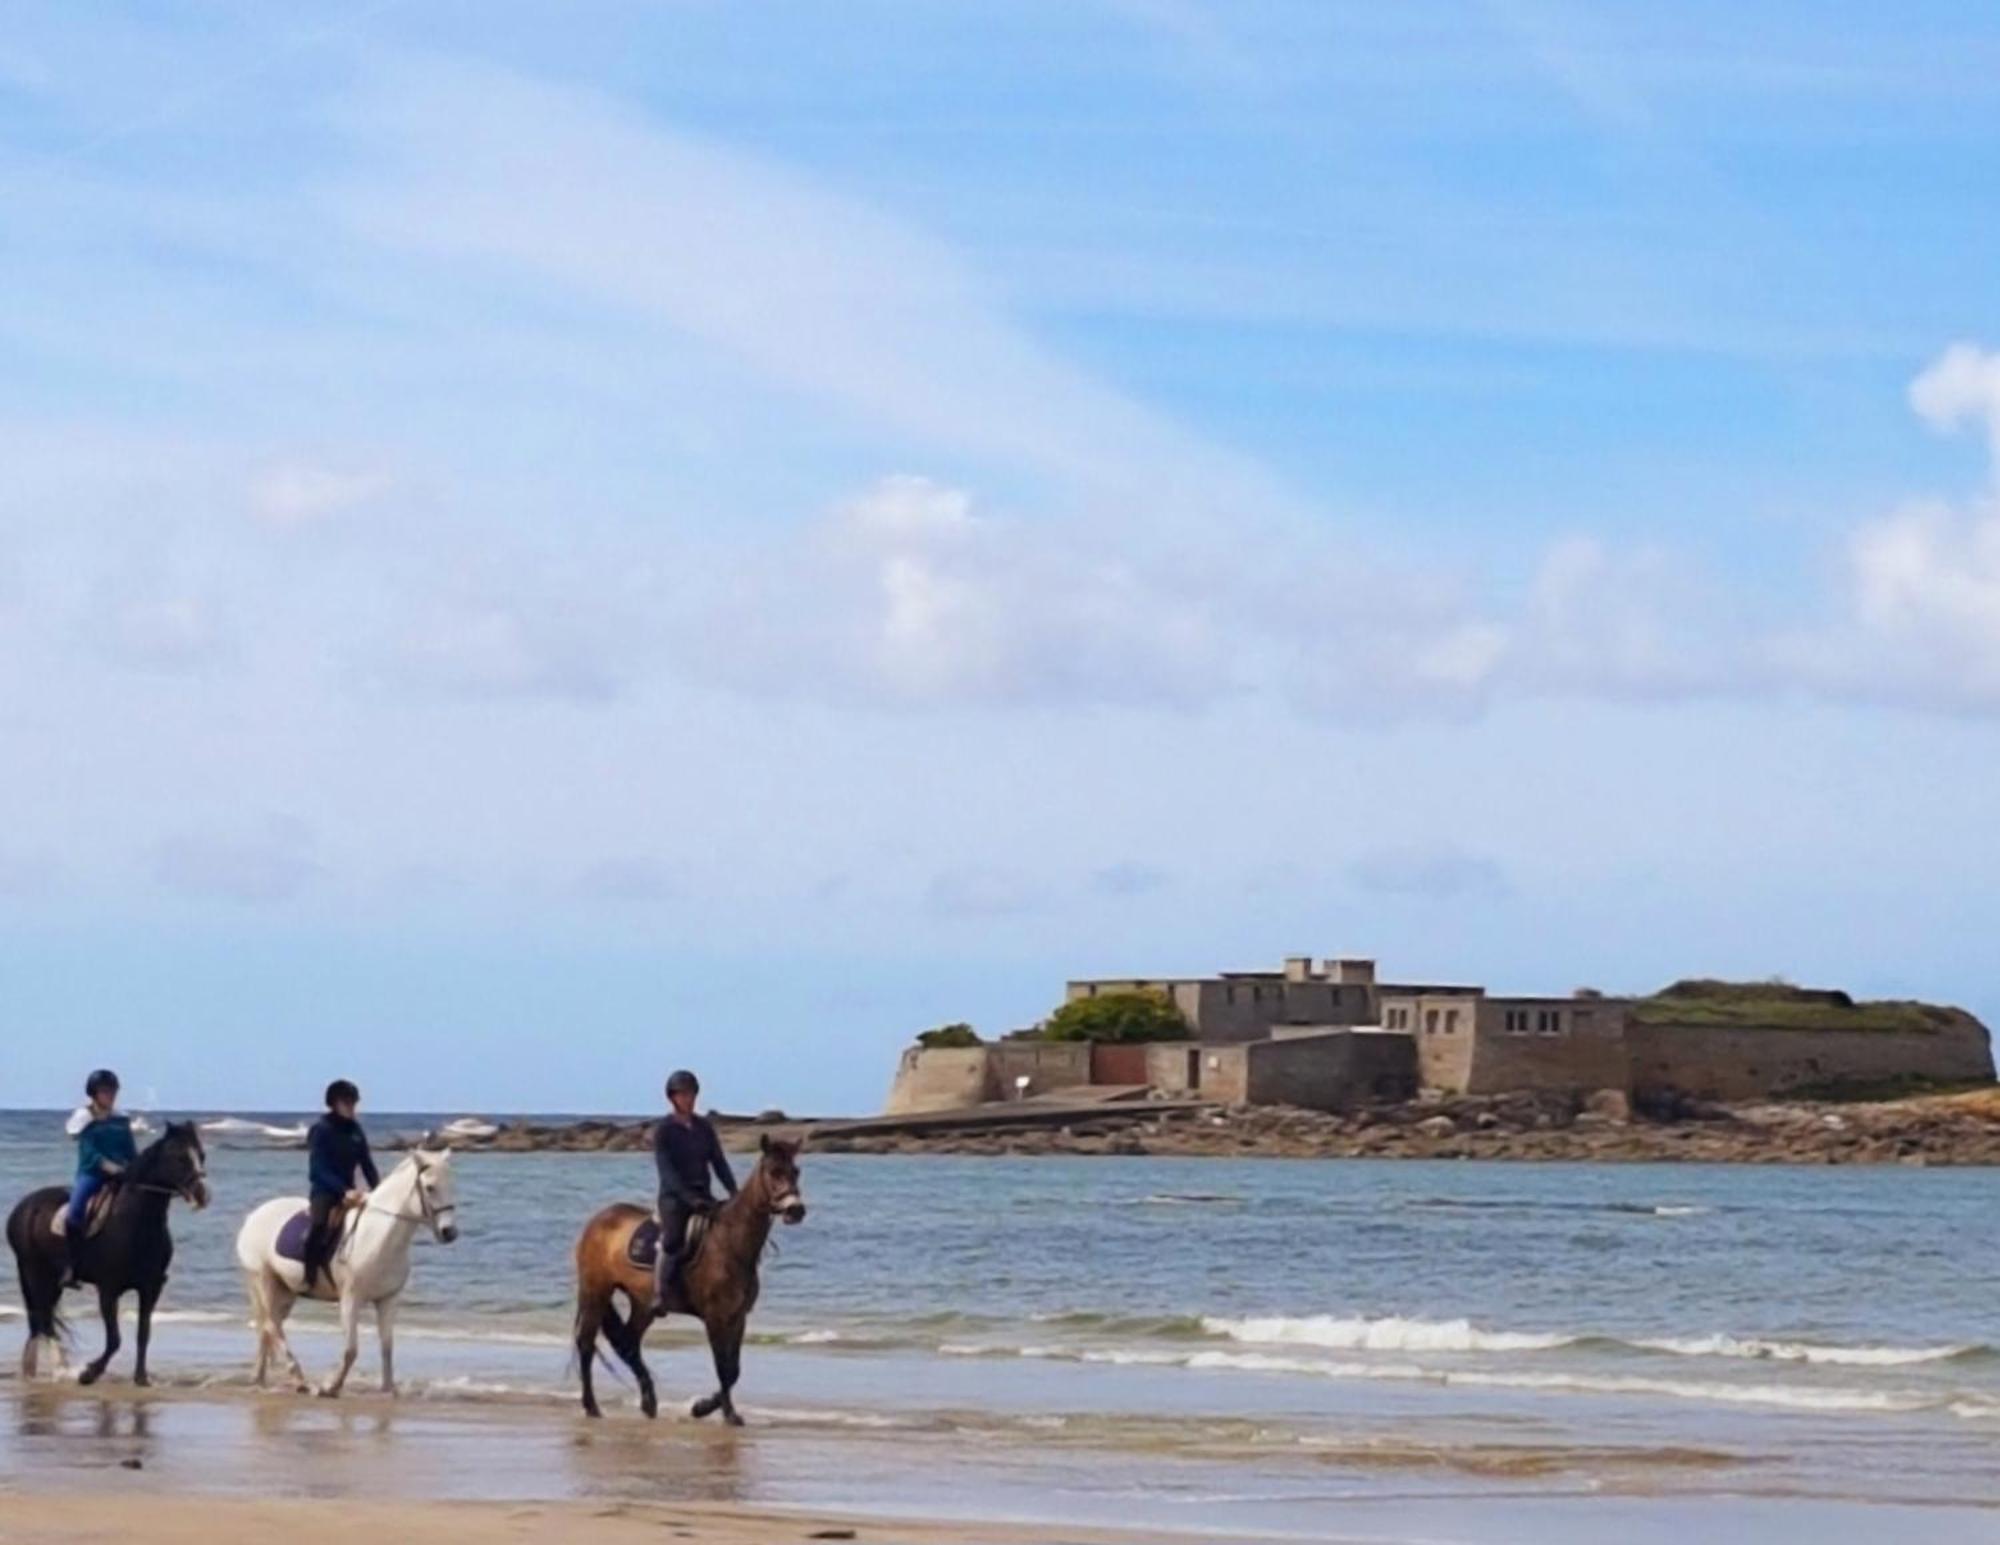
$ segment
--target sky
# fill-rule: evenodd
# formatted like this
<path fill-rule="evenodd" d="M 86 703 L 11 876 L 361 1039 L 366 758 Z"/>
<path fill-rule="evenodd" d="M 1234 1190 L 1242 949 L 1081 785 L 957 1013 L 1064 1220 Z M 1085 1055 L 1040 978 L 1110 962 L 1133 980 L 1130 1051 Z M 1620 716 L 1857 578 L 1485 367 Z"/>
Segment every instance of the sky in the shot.
<path fill-rule="evenodd" d="M 1376 955 L 1387 974 L 1535 991 L 1649 990 L 1682 975 L 1772 976 L 2000 1011 L 1994 778 L 2000 675 L 2000 14 L 1976 3 L 1140 0 L 355 5 L 333 12 L 168 2 L 20 5 L 0 36 L 0 1106 L 66 1103 L 98 1063 L 154 1106 L 304 1108 L 342 1074 L 379 1110 L 650 1110 L 666 1070 L 693 1065 L 722 1109 L 872 1110 L 912 1033 L 951 1020 L 999 1033 L 1044 1015 L 1067 977 L 1260 968 L 1292 953 Z"/>

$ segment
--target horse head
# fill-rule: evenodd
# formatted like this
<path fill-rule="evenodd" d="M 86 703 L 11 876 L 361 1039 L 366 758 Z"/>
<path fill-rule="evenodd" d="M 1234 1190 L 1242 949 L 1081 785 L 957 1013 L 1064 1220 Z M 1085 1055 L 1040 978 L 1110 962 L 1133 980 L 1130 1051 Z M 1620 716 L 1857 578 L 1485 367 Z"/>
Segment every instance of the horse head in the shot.
<path fill-rule="evenodd" d="M 204 1208 L 211 1198 L 207 1181 L 205 1147 L 195 1123 L 189 1122 L 168 1122 L 163 1135 L 141 1154 L 131 1176 L 134 1182 L 177 1195 L 197 1210 Z"/>
<path fill-rule="evenodd" d="M 433 1139 L 427 1134 L 410 1152 L 410 1159 L 415 1168 L 414 1189 L 422 1218 L 429 1223 L 435 1238 L 441 1243 L 450 1244 L 457 1239 L 455 1183 L 452 1170 L 452 1151 L 444 1147 L 434 1149 L 428 1146 Z"/>
<path fill-rule="evenodd" d="M 773 1139 L 767 1133 L 760 1140 L 760 1157 L 757 1174 L 764 1186 L 767 1210 L 788 1225 L 795 1225 L 804 1221 L 807 1211 L 800 1187 L 798 1156 L 803 1146 L 802 1142 Z"/>

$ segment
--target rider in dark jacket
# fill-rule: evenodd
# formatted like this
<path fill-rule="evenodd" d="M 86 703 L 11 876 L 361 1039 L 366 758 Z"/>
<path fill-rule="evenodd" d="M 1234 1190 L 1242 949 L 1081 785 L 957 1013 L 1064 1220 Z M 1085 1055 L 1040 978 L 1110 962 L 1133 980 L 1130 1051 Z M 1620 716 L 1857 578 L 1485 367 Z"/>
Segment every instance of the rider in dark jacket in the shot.
<path fill-rule="evenodd" d="M 681 1267 L 690 1218 L 697 1212 L 712 1212 L 715 1203 L 709 1180 L 711 1170 L 728 1194 L 734 1196 L 738 1187 L 713 1125 L 693 1110 L 700 1086 L 693 1072 L 678 1070 L 670 1076 L 665 1086 L 671 1112 L 655 1126 L 654 1151 L 659 1180 L 658 1209 L 661 1225 L 655 1284 L 656 1296 L 664 1303 Z"/>
<path fill-rule="evenodd" d="M 328 1113 L 314 1124 L 308 1135 L 310 1221 L 304 1251 L 305 1291 L 310 1292 L 320 1271 L 325 1268 L 334 1243 L 334 1221 L 340 1208 L 354 1195 L 363 1195 L 381 1183 L 365 1134 L 355 1115 L 361 1095 L 354 1084 L 342 1078 L 330 1084 L 324 1094 Z M 366 1186 L 357 1189 L 357 1172 Z"/>

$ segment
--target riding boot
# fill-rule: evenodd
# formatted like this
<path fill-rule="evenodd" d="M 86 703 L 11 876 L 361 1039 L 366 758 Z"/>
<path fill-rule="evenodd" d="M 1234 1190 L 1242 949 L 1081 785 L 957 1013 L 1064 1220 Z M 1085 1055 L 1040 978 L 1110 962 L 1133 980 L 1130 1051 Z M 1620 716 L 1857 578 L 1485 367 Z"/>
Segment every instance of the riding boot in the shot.
<path fill-rule="evenodd" d="M 680 1273 L 680 1252 L 667 1250 L 663 1247 L 659 1252 L 655 1272 L 655 1289 L 657 1302 L 662 1308 L 669 1303 Z"/>
<path fill-rule="evenodd" d="M 59 1291 L 64 1291 L 79 1286 L 81 1280 L 77 1271 L 77 1248 L 66 1231 L 60 1240 L 63 1260 Z"/>

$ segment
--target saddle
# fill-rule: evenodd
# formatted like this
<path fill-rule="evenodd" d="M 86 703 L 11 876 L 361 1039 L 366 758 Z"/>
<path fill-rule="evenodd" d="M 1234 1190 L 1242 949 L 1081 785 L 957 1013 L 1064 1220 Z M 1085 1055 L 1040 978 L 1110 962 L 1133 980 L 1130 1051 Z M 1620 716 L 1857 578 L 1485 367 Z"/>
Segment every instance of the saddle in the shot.
<path fill-rule="evenodd" d="M 111 1207 L 121 1187 L 115 1180 L 100 1188 L 87 1204 L 83 1238 L 94 1238 L 101 1230 L 110 1214 Z M 51 1232 L 54 1238 L 66 1237 L 68 1206 L 57 1208 L 51 1221 Z"/>
<path fill-rule="evenodd" d="M 310 1234 L 311 1222 L 309 1209 L 300 1208 L 281 1227 L 274 1245 L 275 1253 L 281 1258 L 303 1264 L 306 1244 Z M 335 1243 L 335 1251 L 344 1243 L 348 1222 L 357 1209 L 351 1204 L 345 1203 L 330 1216 L 329 1224 Z"/>
<path fill-rule="evenodd" d="M 661 1222 L 657 1216 L 647 1216 L 634 1230 L 628 1241 L 627 1254 L 630 1265 L 650 1271 L 658 1262 Z M 682 1260 L 683 1269 L 692 1265 L 698 1256 L 711 1224 L 711 1215 L 696 1213 L 690 1217 Z"/>

